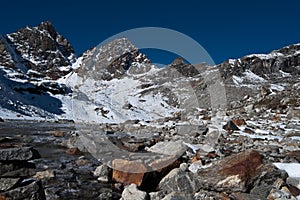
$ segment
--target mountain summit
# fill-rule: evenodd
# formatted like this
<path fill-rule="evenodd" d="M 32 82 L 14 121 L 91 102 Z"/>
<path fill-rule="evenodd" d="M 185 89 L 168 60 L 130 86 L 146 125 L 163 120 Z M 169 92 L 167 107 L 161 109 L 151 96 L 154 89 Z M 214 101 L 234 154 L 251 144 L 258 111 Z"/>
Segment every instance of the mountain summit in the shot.
<path fill-rule="evenodd" d="M 11 68 L 21 73 L 24 77 L 33 78 L 38 78 L 40 77 L 52 79 L 57 79 L 63 75 L 65 75 L 70 72 L 71 68 L 70 66 L 75 62 L 76 58 L 74 50 L 68 41 L 68 40 L 58 33 L 49 21 L 42 23 L 35 27 L 27 27 L 10 34 L 2 35 L 0 39 L 0 52 L 1 58 L 0 65 L 1 65 L 7 68 Z"/>

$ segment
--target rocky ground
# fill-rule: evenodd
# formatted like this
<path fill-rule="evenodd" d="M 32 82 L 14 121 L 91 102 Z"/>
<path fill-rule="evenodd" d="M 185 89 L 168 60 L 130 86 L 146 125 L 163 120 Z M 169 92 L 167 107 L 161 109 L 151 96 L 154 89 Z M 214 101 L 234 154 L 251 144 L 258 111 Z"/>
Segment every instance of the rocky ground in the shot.
<path fill-rule="evenodd" d="M 203 124 L 196 127 L 186 126 L 181 120 L 167 119 L 154 123 L 142 124 L 137 121 L 131 121 L 121 124 L 105 124 L 94 127 L 88 127 L 70 123 L 42 123 L 26 121 L 7 121 L 1 122 L 0 135 L 0 174 L 1 178 L 0 191 L 0 199 L 137 199 L 259 199 L 296 199 L 300 194 L 299 186 L 300 182 L 299 170 L 300 166 L 300 134 L 299 119 L 300 115 L 299 102 L 289 98 L 282 99 L 276 106 L 267 106 L 266 102 L 273 97 L 263 97 L 257 103 L 231 109 L 226 112 L 220 112 L 214 113 L 208 110 L 199 111 L 202 117 Z M 214 121 L 217 117 L 221 128 L 217 127 Z M 288 172 L 279 169 L 284 167 Z"/>

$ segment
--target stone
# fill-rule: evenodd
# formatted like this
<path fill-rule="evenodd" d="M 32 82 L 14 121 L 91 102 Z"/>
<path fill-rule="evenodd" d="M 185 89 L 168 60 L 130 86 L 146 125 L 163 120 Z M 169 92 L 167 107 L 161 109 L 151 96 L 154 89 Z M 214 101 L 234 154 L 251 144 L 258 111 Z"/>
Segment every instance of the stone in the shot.
<path fill-rule="evenodd" d="M 99 192 L 100 194 L 97 198 L 97 200 L 104 200 L 113 199 L 113 194 L 111 193 L 113 193 L 112 189 L 108 188 L 101 188 Z"/>
<path fill-rule="evenodd" d="M 82 152 L 76 147 L 72 148 L 70 148 L 66 150 L 66 153 L 70 155 L 78 155 Z"/>
<path fill-rule="evenodd" d="M 90 162 L 90 160 L 84 158 L 80 158 L 76 160 L 75 163 L 77 166 L 85 166 L 89 164 Z"/>
<path fill-rule="evenodd" d="M 247 113 L 249 113 L 253 111 L 254 109 L 254 105 L 252 104 L 245 106 L 244 109 Z"/>
<path fill-rule="evenodd" d="M 293 197 L 289 191 L 285 191 L 283 188 L 282 190 L 276 189 L 272 189 L 270 193 L 267 198 L 267 199 L 274 200 L 298 200 L 294 197 Z"/>
<path fill-rule="evenodd" d="M 155 159 L 157 160 L 152 161 L 149 165 L 150 168 L 151 166 L 151 170 L 154 171 L 158 172 L 163 174 L 163 173 L 167 171 L 168 172 L 175 168 L 177 168 L 180 164 L 177 157 L 175 156 L 166 156 L 166 157 Z"/>
<path fill-rule="evenodd" d="M 147 171 L 147 169 L 142 163 L 138 163 L 133 161 L 130 161 L 122 159 L 114 159 L 112 163 L 113 173 L 112 177 L 114 181 L 115 181 L 128 185 L 133 183 L 137 185 L 137 186 L 141 186 L 144 176 Z"/>
<path fill-rule="evenodd" d="M 194 200 L 231 200 L 226 193 L 223 192 L 221 193 L 209 190 L 205 190 L 201 189 L 196 193 L 194 194 L 193 199 Z"/>
<path fill-rule="evenodd" d="M 206 151 L 209 151 L 209 149 L 214 149 L 215 145 L 218 143 L 218 139 L 219 139 L 221 135 L 221 131 L 217 128 L 213 127 L 209 127 L 209 129 L 206 135 L 204 143 L 208 149 L 206 149 Z"/>
<path fill-rule="evenodd" d="M 160 191 L 156 192 L 151 192 L 149 193 L 150 199 L 151 200 L 161 200 L 165 195 L 163 191 Z"/>
<path fill-rule="evenodd" d="M 0 143 L 5 143 L 14 141 L 13 140 L 13 138 L 9 137 L 0 137 Z"/>
<path fill-rule="evenodd" d="M 0 161 L 26 161 L 34 159 L 37 159 L 41 157 L 37 150 L 36 150 L 31 147 L 21 147 L 19 148 L 14 148 L 0 149 Z"/>
<path fill-rule="evenodd" d="M 98 177 L 98 181 L 102 182 L 106 182 L 105 183 L 109 181 L 109 175 L 111 172 L 110 168 L 107 165 L 103 164 L 99 166 L 98 166 L 93 173 L 94 175 L 94 176 Z"/>
<path fill-rule="evenodd" d="M 226 125 L 223 126 L 223 129 L 229 132 L 237 131 L 240 130 L 233 121 L 228 121 Z"/>
<path fill-rule="evenodd" d="M 199 189 L 197 184 L 192 173 L 183 171 L 179 168 L 175 168 L 177 169 L 174 169 L 161 180 L 159 184 L 159 189 L 164 192 L 169 193 L 174 192 L 172 191 L 189 193 L 194 193 Z"/>
<path fill-rule="evenodd" d="M 248 150 L 235 155 L 230 156 L 223 159 L 214 163 L 210 167 L 203 169 L 199 170 L 195 177 L 198 182 L 198 187 L 209 190 L 235 192 L 243 192 L 248 191 L 249 187 L 253 184 L 260 171 L 258 170 L 263 166 L 262 160 L 262 156 L 256 151 L 252 150 Z"/>
<path fill-rule="evenodd" d="M 293 196 L 295 196 L 295 197 L 300 195 L 300 189 L 298 187 L 291 185 L 287 185 L 288 189 Z"/>
<path fill-rule="evenodd" d="M 295 151 L 289 152 L 285 155 L 288 157 L 296 159 L 299 163 L 300 161 L 300 150 Z"/>
<path fill-rule="evenodd" d="M 46 200 L 44 189 L 43 190 L 42 183 L 39 181 L 29 181 L 26 185 L 23 183 L 24 186 L 20 187 L 1 193 L 2 196 L 8 199 L 27 199 L 42 200 Z"/>
<path fill-rule="evenodd" d="M 4 121 L 0 116 L 0 122 L 4 122 Z"/>
<path fill-rule="evenodd" d="M 146 200 L 147 198 L 147 193 L 143 191 L 141 191 L 137 189 L 137 185 L 133 184 L 131 184 L 127 186 L 122 193 L 122 196 L 121 200 Z"/>
<path fill-rule="evenodd" d="M 240 200 L 266 200 L 266 197 L 262 197 L 262 195 L 255 195 L 247 193 L 242 193 L 238 192 L 240 193 L 232 193 L 231 195 L 232 199 L 231 197 L 229 200 L 233 199 Z"/>
<path fill-rule="evenodd" d="M 246 121 L 245 120 L 241 118 L 238 118 L 231 121 L 237 126 L 240 126 L 247 125 Z"/>
<path fill-rule="evenodd" d="M 32 170 L 31 169 L 35 168 L 35 164 L 24 161 L 7 161 L 3 162 L 0 162 L 0 177 L 27 177 L 33 174 Z"/>
<path fill-rule="evenodd" d="M 197 173 L 202 167 L 202 161 L 200 160 L 193 162 L 188 168 L 190 172 L 195 173 Z"/>
<path fill-rule="evenodd" d="M 181 163 L 179 167 L 182 171 L 186 171 L 188 168 L 188 164 L 186 163 Z"/>
<path fill-rule="evenodd" d="M 65 133 L 66 132 L 60 131 L 55 131 L 53 134 L 54 137 L 64 137 Z"/>
<path fill-rule="evenodd" d="M 193 199 L 191 194 L 187 194 L 183 192 L 172 192 L 170 193 L 163 198 L 161 199 L 164 200 L 191 200 Z"/>
<path fill-rule="evenodd" d="M 280 170 L 273 165 L 271 164 L 266 164 L 261 167 L 258 174 L 256 181 L 253 182 L 253 187 L 250 192 L 251 197 L 259 197 L 265 199 L 266 199 L 272 189 L 279 189 L 286 184 L 284 180 L 286 180 L 288 174 L 284 171 Z"/>
<path fill-rule="evenodd" d="M 0 178 L 0 192 L 3 192 L 8 190 L 12 188 L 18 184 L 20 180 L 20 178 Z"/>
<path fill-rule="evenodd" d="M 286 180 L 286 183 L 289 185 L 297 186 L 300 185 L 300 178 L 290 177 L 289 176 Z"/>
<path fill-rule="evenodd" d="M 168 155 L 172 155 L 181 156 L 187 149 L 186 144 L 185 146 L 182 140 L 177 140 L 179 141 L 167 141 L 159 142 L 154 145 L 148 149 L 148 151 L 156 153 Z"/>
<path fill-rule="evenodd" d="M 48 170 L 44 171 L 36 172 L 36 175 L 35 173 L 34 178 L 41 179 L 45 179 L 54 178 L 55 176 L 55 172 L 52 170 Z"/>
<path fill-rule="evenodd" d="M 287 114 L 287 118 L 290 119 L 294 119 L 292 118 L 296 119 L 299 119 L 300 117 L 300 110 L 292 109 L 290 109 Z"/>

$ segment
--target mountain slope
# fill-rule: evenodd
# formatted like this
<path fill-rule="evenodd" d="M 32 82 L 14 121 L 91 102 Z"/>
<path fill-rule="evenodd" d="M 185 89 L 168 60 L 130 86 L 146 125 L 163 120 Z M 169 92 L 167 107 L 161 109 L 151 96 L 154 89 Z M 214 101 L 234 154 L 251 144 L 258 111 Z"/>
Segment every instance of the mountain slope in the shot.
<path fill-rule="evenodd" d="M 279 98 L 291 94 L 295 97 L 299 96 L 298 87 L 300 71 L 300 44 L 291 45 L 267 54 L 256 54 L 237 59 L 232 59 L 216 66 L 209 66 L 205 64 L 192 65 L 184 63 L 180 57 L 164 68 L 158 68 L 126 38 L 117 39 L 101 46 L 97 46 L 88 50 L 80 57 L 76 59 L 74 51 L 69 42 L 54 29 L 50 22 L 44 22 L 36 27 L 21 29 L 14 33 L 9 34 L 0 38 L 0 61 L 1 83 L 0 98 L 1 107 L 22 115 L 52 118 L 65 118 L 88 122 L 105 123 L 119 123 L 128 120 L 157 121 L 180 120 L 187 123 L 200 122 L 201 109 L 233 109 L 246 105 L 260 102 L 268 98 Z"/>

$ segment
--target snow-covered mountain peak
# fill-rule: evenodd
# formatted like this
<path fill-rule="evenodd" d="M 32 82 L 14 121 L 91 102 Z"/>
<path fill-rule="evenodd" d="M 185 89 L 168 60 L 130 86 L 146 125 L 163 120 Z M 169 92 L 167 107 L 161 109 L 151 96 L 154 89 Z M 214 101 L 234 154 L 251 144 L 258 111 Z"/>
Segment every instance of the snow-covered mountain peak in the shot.
<path fill-rule="evenodd" d="M 6 35 L 1 36 L 0 41 L 1 39 L 0 46 L 5 50 L 1 52 L 5 54 L 6 60 L 0 61 L 0 65 L 22 71 L 26 75 L 33 78 L 46 77 L 50 79 L 56 79 L 70 72 L 71 68 L 70 66 L 75 62 L 76 58 L 74 50 L 68 41 L 61 35 L 57 32 L 50 22 L 43 22 L 35 27 L 27 27 Z M 14 62 L 14 66 L 10 64 Z"/>
<path fill-rule="evenodd" d="M 84 78 L 87 77 L 93 78 L 95 80 L 111 80 L 115 78 L 119 78 L 124 75 L 125 75 L 128 70 L 132 73 L 134 73 L 143 66 L 140 65 L 146 65 L 150 63 L 150 60 L 144 54 L 140 53 L 138 49 L 126 38 L 120 38 L 99 46 L 93 48 L 87 51 L 83 54 L 82 59 L 81 66 L 77 70 L 79 76 Z"/>

